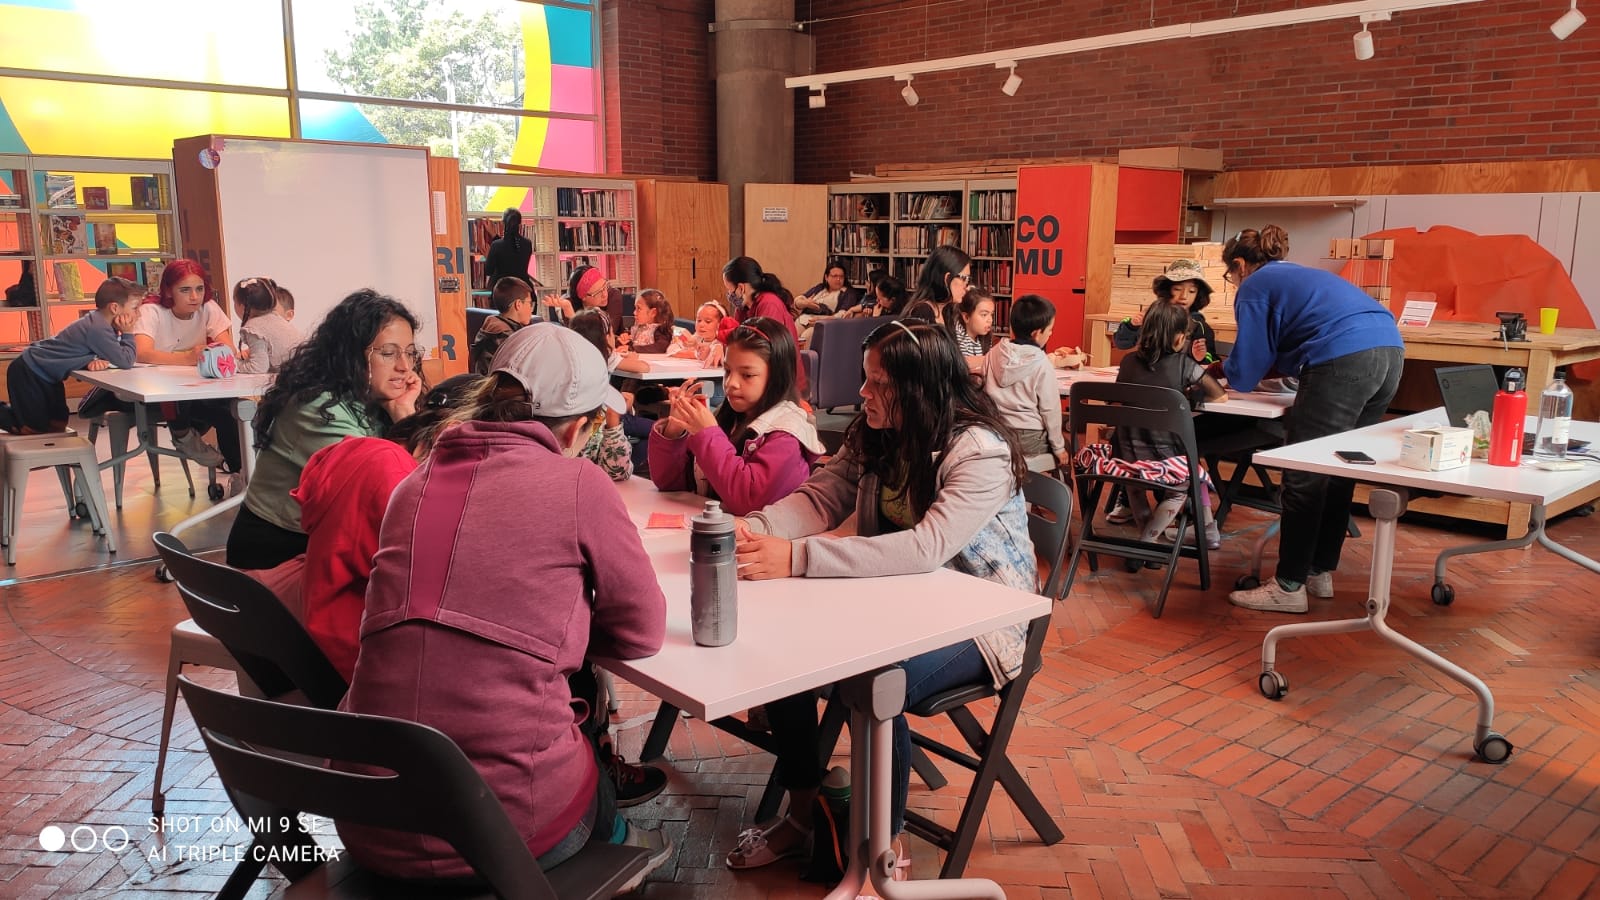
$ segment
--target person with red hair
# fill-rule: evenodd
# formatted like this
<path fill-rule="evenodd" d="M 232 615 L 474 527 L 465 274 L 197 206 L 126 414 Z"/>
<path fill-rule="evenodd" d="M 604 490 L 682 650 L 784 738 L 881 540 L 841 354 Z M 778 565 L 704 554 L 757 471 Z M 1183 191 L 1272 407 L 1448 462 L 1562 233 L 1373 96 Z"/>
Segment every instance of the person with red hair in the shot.
<path fill-rule="evenodd" d="M 193 260 L 179 258 L 164 268 L 157 293 L 146 298 L 132 331 L 138 362 L 152 365 L 197 366 L 206 346 L 213 343 L 235 347 L 227 314 L 219 307 L 202 265 Z M 225 463 L 231 472 L 241 472 L 241 454 L 237 425 L 227 400 L 197 400 L 164 405 L 163 416 L 169 424 L 175 448 L 201 465 L 212 467 Z M 205 430 L 215 427 L 217 447 L 213 448 L 200 438 Z"/>

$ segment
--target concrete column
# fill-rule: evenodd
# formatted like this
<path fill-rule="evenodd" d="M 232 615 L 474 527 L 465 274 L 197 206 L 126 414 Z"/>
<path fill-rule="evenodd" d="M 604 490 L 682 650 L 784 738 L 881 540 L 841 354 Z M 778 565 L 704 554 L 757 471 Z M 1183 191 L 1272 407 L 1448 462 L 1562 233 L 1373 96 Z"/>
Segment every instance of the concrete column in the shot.
<path fill-rule="evenodd" d="M 783 85 L 784 79 L 792 74 L 795 41 L 793 0 L 716 0 L 714 21 L 718 179 L 729 186 L 731 249 L 735 256 L 743 253 L 744 184 L 794 181 L 794 93 Z"/>

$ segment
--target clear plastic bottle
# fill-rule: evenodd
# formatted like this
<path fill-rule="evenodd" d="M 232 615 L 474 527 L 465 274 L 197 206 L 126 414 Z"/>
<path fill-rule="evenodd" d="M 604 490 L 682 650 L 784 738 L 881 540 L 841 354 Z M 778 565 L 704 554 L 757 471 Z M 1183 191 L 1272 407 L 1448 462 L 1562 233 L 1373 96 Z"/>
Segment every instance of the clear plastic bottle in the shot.
<path fill-rule="evenodd" d="M 1533 448 L 1533 455 L 1546 458 L 1562 458 L 1566 456 L 1573 410 L 1574 398 L 1572 391 L 1566 384 L 1564 372 L 1556 371 L 1553 382 L 1541 393 L 1539 418 Z"/>

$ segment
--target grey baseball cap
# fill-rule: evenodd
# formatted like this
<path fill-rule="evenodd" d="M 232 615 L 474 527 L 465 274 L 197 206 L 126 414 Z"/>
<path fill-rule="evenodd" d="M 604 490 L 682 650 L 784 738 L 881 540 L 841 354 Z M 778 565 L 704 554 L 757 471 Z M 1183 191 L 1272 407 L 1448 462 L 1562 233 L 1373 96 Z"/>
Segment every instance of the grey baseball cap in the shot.
<path fill-rule="evenodd" d="M 494 355 L 491 365 L 492 372 L 504 372 L 519 382 L 528 393 L 534 415 L 555 418 L 590 413 L 604 406 L 619 414 L 626 412 L 625 400 L 610 384 L 606 363 L 593 344 L 564 326 L 546 321 L 525 326 L 508 337 Z"/>

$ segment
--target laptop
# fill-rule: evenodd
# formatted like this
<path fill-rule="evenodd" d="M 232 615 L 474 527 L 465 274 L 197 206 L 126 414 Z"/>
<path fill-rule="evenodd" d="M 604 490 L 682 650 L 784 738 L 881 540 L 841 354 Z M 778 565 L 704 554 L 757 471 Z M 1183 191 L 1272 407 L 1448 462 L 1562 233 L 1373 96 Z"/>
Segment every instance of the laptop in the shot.
<path fill-rule="evenodd" d="M 1435 374 L 1450 425 L 1467 428 L 1468 418 L 1476 411 L 1492 412 L 1494 395 L 1498 392 L 1499 386 L 1493 366 L 1485 364 L 1438 367 Z M 1580 451 L 1589 446 L 1587 441 L 1573 440 L 1568 445 L 1569 452 Z M 1531 433 L 1524 436 L 1524 452 L 1531 452 L 1534 437 Z M 1537 398 L 1531 398 L 1531 411 L 1536 413 Z"/>

